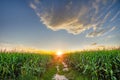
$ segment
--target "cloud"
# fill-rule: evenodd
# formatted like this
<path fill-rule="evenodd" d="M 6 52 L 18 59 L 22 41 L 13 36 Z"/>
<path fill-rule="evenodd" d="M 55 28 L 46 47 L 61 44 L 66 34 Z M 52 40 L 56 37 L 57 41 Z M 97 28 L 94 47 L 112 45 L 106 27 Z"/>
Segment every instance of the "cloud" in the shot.
<path fill-rule="evenodd" d="M 102 35 L 106 33 L 108 33 L 116 29 L 116 27 L 114 26 L 111 28 L 104 28 L 106 29 L 100 28 L 99 30 L 99 28 L 94 30 L 94 31 L 91 32 L 86 35 L 86 37 L 95 37 L 96 36 L 97 37 Z"/>
<path fill-rule="evenodd" d="M 115 35 L 108 35 L 106 38 L 107 40 L 115 37 Z"/>
<path fill-rule="evenodd" d="M 90 47 L 94 49 L 102 49 L 106 47 L 105 45 L 98 44 L 95 42 L 91 44 Z"/>
<path fill-rule="evenodd" d="M 118 11 L 113 17 L 110 21 L 112 21 L 110 22 L 114 21 L 117 17 L 118 16 L 120 15 L 120 11 Z"/>
<path fill-rule="evenodd" d="M 90 45 L 94 45 L 92 46 L 97 45 L 97 43 L 93 43 Z"/>
<path fill-rule="evenodd" d="M 114 36 L 109 35 L 108 37 L 107 35 L 107 39 L 109 39 L 113 37 Z"/>
<path fill-rule="evenodd" d="M 83 49 L 84 51 L 84 49 L 91 50 L 99 50 L 106 49 L 110 49 L 106 47 L 108 47 L 108 46 L 100 44 L 96 44 L 94 45 L 85 45 Z"/>
<path fill-rule="evenodd" d="M 35 3 L 39 4 L 40 2 L 40 0 L 34 0 L 35 2 Z"/>
<path fill-rule="evenodd" d="M 100 30 L 96 30 L 92 32 L 90 32 L 90 33 L 85 36 L 87 37 L 91 37 L 100 36 L 106 32 L 106 30 L 102 29 Z"/>
<path fill-rule="evenodd" d="M 111 11 L 107 11 L 109 6 L 110 7 L 113 2 L 112 0 L 108 1 L 109 0 L 103 1 L 105 0 L 94 0 L 90 1 L 78 0 L 77 1 L 73 0 L 51 0 L 53 1 L 45 0 L 34 0 L 32 1 L 34 2 L 30 3 L 30 7 L 34 10 L 40 19 L 41 22 L 46 25 L 46 27 L 53 30 L 54 31 L 61 30 L 65 30 L 69 32 L 70 33 L 75 34 L 79 34 L 85 31 L 91 29 L 89 28 L 93 28 L 93 31 L 86 36 L 90 37 L 101 36 L 103 34 L 108 31 L 106 27 L 103 29 L 99 29 L 102 28 L 103 28 L 107 21 L 108 23 L 109 19 L 110 15 L 111 17 Z M 116 17 L 117 16 L 113 16 L 111 20 L 114 20 Z"/>
<path fill-rule="evenodd" d="M 38 50 L 38 49 L 31 47 L 30 47 L 20 44 L 6 43 L 0 43 L 0 51 L 11 51 L 24 52 L 34 52 Z"/>
<path fill-rule="evenodd" d="M 30 7 L 33 9 L 34 9 L 38 8 L 32 3 L 30 3 Z"/>
<path fill-rule="evenodd" d="M 98 45 L 97 48 L 99 49 L 103 49 L 107 47 L 104 45 Z"/>
<path fill-rule="evenodd" d="M 116 27 L 114 26 L 108 31 L 112 31 L 116 29 Z"/>

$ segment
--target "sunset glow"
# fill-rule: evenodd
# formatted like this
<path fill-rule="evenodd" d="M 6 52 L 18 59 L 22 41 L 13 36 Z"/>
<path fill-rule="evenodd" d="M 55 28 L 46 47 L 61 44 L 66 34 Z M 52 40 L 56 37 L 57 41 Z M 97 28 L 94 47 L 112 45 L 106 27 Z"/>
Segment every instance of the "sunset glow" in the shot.
<path fill-rule="evenodd" d="M 59 51 L 55 54 L 58 56 L 62 56 L 63 52 L 61 51 Z"/>

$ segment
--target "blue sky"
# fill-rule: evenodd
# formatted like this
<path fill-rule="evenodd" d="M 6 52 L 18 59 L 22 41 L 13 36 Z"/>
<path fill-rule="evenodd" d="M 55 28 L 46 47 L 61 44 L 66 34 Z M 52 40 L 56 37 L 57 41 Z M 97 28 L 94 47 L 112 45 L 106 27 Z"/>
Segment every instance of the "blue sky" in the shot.
<path fill-rule="evenodd" d="M 0 47 L 13 46 L 25 46 L 39 49 L 50 50 L 55 50 L 59 49 L 64 50 L 77 50 L 85 48 L 94 47 L 115 46 L 120 46 L 120 17 L 120 1 L 118 0 L 0 0 Z"/>

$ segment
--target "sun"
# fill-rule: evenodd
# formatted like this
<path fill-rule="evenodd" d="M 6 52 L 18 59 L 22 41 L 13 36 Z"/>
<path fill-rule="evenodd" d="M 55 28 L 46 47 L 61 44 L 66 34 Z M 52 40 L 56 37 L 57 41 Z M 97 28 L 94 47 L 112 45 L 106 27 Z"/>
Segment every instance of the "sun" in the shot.
<path fill-rule="evenodd" d="M 55 54 L 58 56 L 62 56 L 63 52 L 61 51 L 59 51 Z"/>

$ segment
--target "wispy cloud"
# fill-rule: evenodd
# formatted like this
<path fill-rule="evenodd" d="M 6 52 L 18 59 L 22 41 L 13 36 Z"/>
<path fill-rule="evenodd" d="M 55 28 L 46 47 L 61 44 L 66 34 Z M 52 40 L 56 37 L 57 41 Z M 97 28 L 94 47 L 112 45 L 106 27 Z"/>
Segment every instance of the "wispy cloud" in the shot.
<path fill-rule="evenodd" d="M 90 44 L 94 46 L 94 45 L 98 45 L 97 44 L 95 41 L 94 43 Z"/>
<path fill-rule="evenodd" d="M 114 26 L 108 31 L 112 31 L 116 29 L 116 27 Z"/>
<path fill-rule="evenodd" d="M 34 9 L 38 8 L 32 3 L 30 3 L 30 7 L 33 9 Z"/>
<path fill-rule="evenodd" d="M 69 33 L 76 34 L 80 34 L 80 33 L 85 31 L 91 28 L 94 28 L 92 32 L 88 34 L 87 33 L 87 37 L 91 37 L 100 36 L 110 30 L 106 30 L 107 28 L 103 26 L 109 21 L 109 17 L 111 16 L 111 11 L 106 12 L 108 9 L 109 8 L 115 4 L 115 0 L 113 5 L 113 1 L 111 0 L 110 1 L 106 0 L 105 1 L 103 0 L 88 1 L 80 0 L 74 1 L 76 0 L 65 0 L 67 1 L 59 0 L 48 1 L 46 0 L 34 0 L 32 1 L 34 2 L 30 3 L 30 7 L 35 10 L 36 13 L 39 17 L 42 23 L 46 25 L 46 27 L 55 31 L 60 30 L 65 30 L 69 32 Z M 111 22 L 112 21 L 120 14 L 118 13 L 113 17 L 111 18 Z M 101 13 L 102 15 L 102 16 L 100 15 Z"/>
<path fill-rule="evenodd" d="M 107 39 L 109 39 L 113 37 L 114 36 L 109 35 L 108 37 L 107 35 Z"/>
<path fill-rule="evenodd" d="M 86 37 L 93 37 L 97 36 L 97 37 L 102 35 L 106 33 L 108 33 L 116 29 L 116 27 L 114 26 L 111 28 L 107 28 L 103 29 L 105 28 L 100 29 L 96 29 L 93 31 L 87 34 Z"/>
<path fill-rule="evenodd" d="M 97 48 L 102 49 L 106 48 L 106 46 L 104 45 L 98 45 Z"/>
<path fill-rule="evenodd" d="M 118 16 L 120 15 L 120 11 L 118 11 L 113 17 L 110 21 L 112 21 L 110 22 L 114 21 L 117 17 Z"/>
<path fill-rule="evenodd" d="M 0 50 L 3 51 L 13 51 L 22 52 L 20 51 L 24 52 L 22 51 L 27 52 L 33 52 L 38 50 L 38 49 L 31 47 L 30 47 L 20 44 L 6 43 L 0 43 Z"/>
<path fill-rule="evenodd" d="M 91 37 L 100 36 L 106 32 L 106 30 L 102 29 L 100 30 L 96 30 L 87 34 L 86 37 Z"/>

